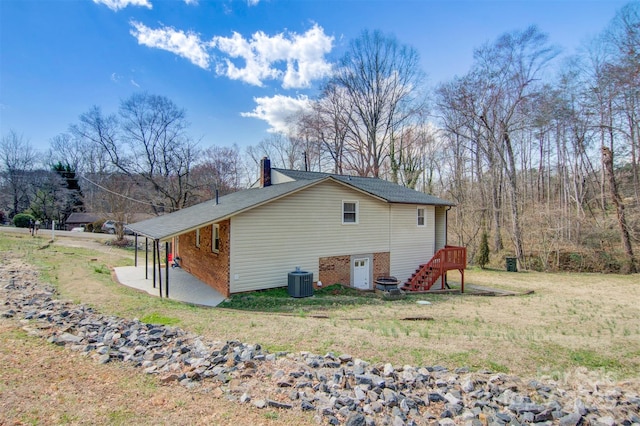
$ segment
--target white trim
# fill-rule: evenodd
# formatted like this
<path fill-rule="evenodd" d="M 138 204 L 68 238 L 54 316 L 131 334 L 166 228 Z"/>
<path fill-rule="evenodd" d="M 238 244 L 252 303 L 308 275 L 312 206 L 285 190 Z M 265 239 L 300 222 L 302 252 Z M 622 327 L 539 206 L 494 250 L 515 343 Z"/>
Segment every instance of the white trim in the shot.
<path fill-rule="evenodd" d="M 417 206 L 416 213 L 416 223 L 418 227 L 425 227 L 426 225 L 426 208 L 422 206 Z M 422 211 L 422 216 L 420 216 L 420 211 Z M 422 224 L 420 224 L 420 219 L 422 219 Z"/>
<path fill-rule="evenodd" d="M 220 243 L 219 224 L 213 224 L 212 227 L 212 237 L 211 248 L 213 253 L 219 253 L 220 249 L 219 245 Z M 216 249 L 216 241 L 218 246 Z"/>
<path fill-rule="evenodd" d="M 195 246 L 198 248 L 200 248 L 200 228 L 199 228 L 194 232 L 196 232 L 195 239 Z"/>
<path fill-rule="evenodd" d="M 357 225 L 359 222 L 359 201 L 357 200 L 342 200 L 341 217 L 341 223 L 344 225 Z M 355 212 L 345 212 L 345 204 L 354 204 L 355 206 Z M 345 221 L 345 213 L 351 214 L 355 214 L 355 219 L 353 222 L 349 221 Z"/>

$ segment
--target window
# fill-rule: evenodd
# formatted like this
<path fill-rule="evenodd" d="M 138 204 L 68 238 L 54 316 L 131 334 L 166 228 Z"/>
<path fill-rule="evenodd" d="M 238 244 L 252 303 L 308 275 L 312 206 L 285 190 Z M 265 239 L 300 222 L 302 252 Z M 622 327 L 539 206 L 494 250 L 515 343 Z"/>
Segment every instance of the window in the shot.
<path fill-rule="evenodd" d="M 200 228 L 196 229 L 195 244 L 195 245 L 198 249 L 200 246 Z"/>
<path fill-rule="evenodd" d="M 343 206 L 342 211 L 343 215 L 342 224 L 358 224 L 358 201 L 343 201 Z"/>
<path fill-rule="evenodd" d="M 417 226 L 425 226 L 425 209 L 423 208 L 418 208 L 417 211 Z"/>
<path fill-rule="evenodd" d="M 219 229 L 219 225 L 218 224 L 214 224 L 213 226 L 212 224 L 212 252 L 217 253 L 219 253 L 220 247 Z"/>

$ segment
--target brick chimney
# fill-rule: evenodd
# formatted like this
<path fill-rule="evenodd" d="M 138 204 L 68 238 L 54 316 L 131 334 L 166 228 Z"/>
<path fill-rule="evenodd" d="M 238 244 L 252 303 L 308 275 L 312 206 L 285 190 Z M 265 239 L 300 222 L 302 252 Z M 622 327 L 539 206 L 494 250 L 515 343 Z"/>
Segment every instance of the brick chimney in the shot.
<path fill-rule="evenodd" d="M 266 187 L 271 185 L 271 166 L 270 161 L 268 157 L 262 157 L 260 164 L 260 187 Z"/>

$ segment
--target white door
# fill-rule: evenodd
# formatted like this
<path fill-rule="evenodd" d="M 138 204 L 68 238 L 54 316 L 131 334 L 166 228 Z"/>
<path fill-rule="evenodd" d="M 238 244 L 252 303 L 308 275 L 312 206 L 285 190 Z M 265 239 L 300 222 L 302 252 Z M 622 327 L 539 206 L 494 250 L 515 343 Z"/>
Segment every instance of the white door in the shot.
<path fill-rule="evenodd" d="M 353 286 L 358 289 L 370 289 L 369 280 L 369 258 L 365 258 L 361 259 L 354 259 L 353 280 Z"/>

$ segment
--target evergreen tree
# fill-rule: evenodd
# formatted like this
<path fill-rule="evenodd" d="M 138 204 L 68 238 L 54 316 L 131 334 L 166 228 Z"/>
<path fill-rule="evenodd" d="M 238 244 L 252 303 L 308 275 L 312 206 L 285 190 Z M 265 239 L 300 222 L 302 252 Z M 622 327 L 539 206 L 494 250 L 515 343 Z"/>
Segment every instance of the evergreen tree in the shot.
<path fill-rule="evenodd" d="M 59 162 L 52 166 L 53 171 L 63 178 L 67 188 L 70 192 L 70 198 L 67 202 L 65 210 L 65 217 L 74 212 L 84 212 L 84 208 L 83 195 L 79 184 L 79 180 L 74 169 L 71 165 Z"/>
<path fill-rule="evenodd" d="M 476 256 L 476 261 L 483 270 L 489 262 L 490 258 L 489 260 L 490 253 L 488 241 L 488 235 L 486 231 L 482 234 L 481 242 Z"/>

